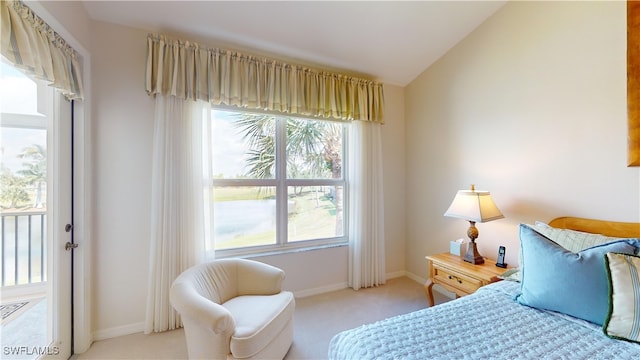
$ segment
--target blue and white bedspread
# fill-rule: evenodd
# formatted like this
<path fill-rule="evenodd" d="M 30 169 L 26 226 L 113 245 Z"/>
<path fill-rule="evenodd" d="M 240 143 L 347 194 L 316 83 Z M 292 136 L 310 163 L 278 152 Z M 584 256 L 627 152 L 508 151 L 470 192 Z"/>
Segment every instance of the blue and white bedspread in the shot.
<path fill-rule="evenodd" d="M 513 298 L 520 288 L 519 283 L 503 281 L 483 287 L 471 295 L 433 307 L 398 316 L 342 332 L 334 336 L 329 347 L 329 358 L 333 360 L 398 359 L 596 359 L 640 359 L 640 345 L 608 338 L 599 326 L 553 312 L 542 311 L 518 304 Z"/>

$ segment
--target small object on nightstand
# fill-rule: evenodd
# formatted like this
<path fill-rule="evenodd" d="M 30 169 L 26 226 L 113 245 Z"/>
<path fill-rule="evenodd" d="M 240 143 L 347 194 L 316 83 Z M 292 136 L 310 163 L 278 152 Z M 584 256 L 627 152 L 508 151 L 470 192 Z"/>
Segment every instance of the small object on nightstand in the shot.
<path fill-rule="evenodd" d="M 450 252 L 452 255 L 461 256 L 466 252 L 467 247 L 467 243 L 464 242 L 464 239 L 458 239 L 458 240 L 450 242 Z"/>
<path fill-rule="evenodd" d="M 506 268 L 507 266 L 508 265 L 504 262 L 505 258 L 505 248 L 504 246 L 500 246 L 499 248 L 498 257 L 497 261 L 495 265 L 502 268 Z"/>

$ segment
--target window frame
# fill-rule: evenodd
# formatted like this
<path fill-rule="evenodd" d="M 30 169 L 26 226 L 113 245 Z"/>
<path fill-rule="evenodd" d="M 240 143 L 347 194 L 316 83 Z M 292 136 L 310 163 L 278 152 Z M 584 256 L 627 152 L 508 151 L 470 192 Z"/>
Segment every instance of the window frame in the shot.
<path fill-rule="evenodd" d="M 212 106 L 210 111 L 220 111 L 251 114 L 265 114 L 275 116 L 276 120 L 275 143 L 275 177 L 271 179 L 222 179 L 212 178 L 208 186 L 213 196 L 215 187 L 221 186 L 238 187 L 242 186 L 271 187 L 276 188 L 276 238 L 275 244 L 257 245 L 224 249 L 215 249 L 216 238 L 212 227 L 212 247 L 217 258 L 244 256 L 260 256 L 290 252 L 304 251 L 321 248 L 344 246 L 348 244 L 349 218 L 347 168 L 349 164 L 347 153 L 348 123 L 310 117 L 288 115 L 263 111 L 251 111 L 223 106 Z M 342 179 L 310 179 L 306 178 L 294 179 L 287 178 L 287 156 L 286 152 L 287 136 L 287 122 L 290 118 L 315 121 L 326 121 L 338 123 L 342 128 Z M 288 189 L 293 186 L 342 186 L 343 190 L 342 212 L 343 232 L 342 236 L 304 240 L 289 241 L 288 230 L 289 219 L 288 212 Z M 215 117 L 211 116 L 213 122 Z"/>

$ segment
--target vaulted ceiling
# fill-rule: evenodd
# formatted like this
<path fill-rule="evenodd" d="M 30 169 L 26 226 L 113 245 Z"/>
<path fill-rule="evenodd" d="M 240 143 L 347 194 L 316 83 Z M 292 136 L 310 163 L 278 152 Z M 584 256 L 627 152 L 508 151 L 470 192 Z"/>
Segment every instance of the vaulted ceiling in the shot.
<path fill-rule="evenodd" d="M 390 84 L 405 86 L 500 8 L 507 1 L 214 1 L 85 1 L 84 5 L 91 19 L 160 32 L 186 34 L 236 45 L 242 48 L 278 55 L 288 58 L 362 74 Z"/>

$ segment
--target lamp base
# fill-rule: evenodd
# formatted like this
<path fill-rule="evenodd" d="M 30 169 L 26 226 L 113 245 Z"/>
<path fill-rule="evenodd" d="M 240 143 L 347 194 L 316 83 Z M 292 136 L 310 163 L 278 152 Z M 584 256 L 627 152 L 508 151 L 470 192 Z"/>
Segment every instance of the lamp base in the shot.
<path fill-rule="evenodd" d="M 483 257 L 479 254 L 475 241 L 472 240 L 468 248 L 466 253 L 463 258 L 464 261 L 471 263 L 475 265 L 483 264 L 485 262 L 484 261 Z"/>

